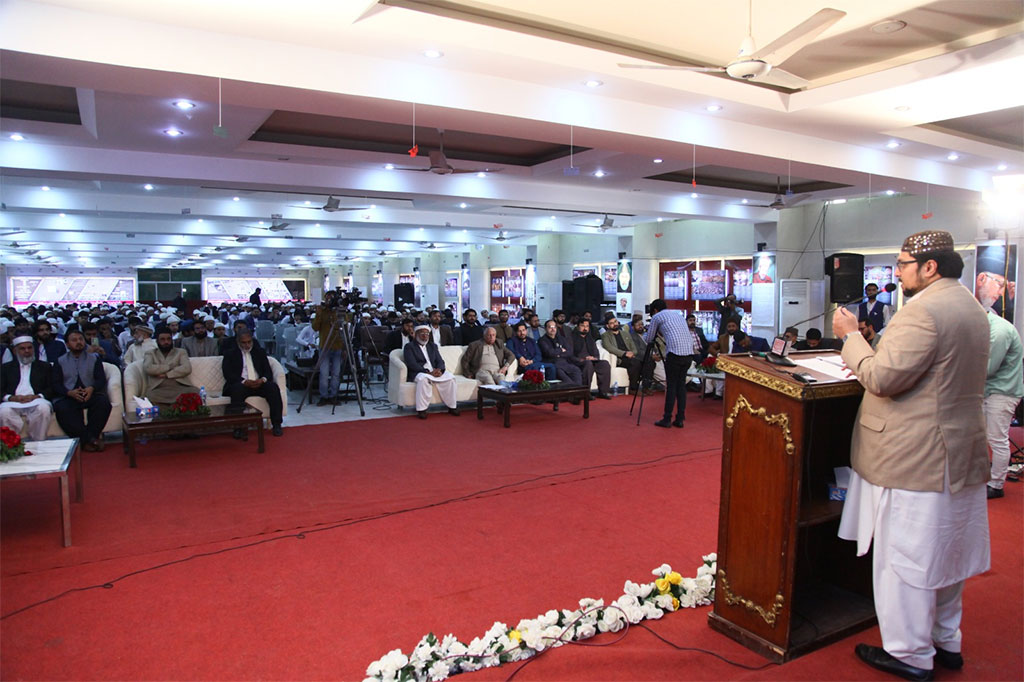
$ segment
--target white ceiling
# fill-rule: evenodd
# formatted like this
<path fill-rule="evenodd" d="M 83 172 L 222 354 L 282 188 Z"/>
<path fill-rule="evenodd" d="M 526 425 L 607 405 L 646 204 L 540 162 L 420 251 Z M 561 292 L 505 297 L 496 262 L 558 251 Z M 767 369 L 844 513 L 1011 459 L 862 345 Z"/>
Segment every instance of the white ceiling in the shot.
<path fill-rule="evenodd" d="M 813 194 L 816 201 L 887 190 L 971 199 L 990 187 L 1001 163 L 1011 172 L 1024 173 L 1024 150 L 1007 148 L 1005 130 L 1024 123 L 1022 6 L 1019 0 L 894 0 L 753 2 L 753 35 L 763 46 L 827 5 L 848 13 L 784 67 L 813 80 L 809 89 L 786 92 L 703 73 L 619 69 L 631 49 L 674 54 L 677 60 L 716 66 L 730 61 L 747 31 L 746 1 L 635 0 L 631 2 L 508 0 L 439 3 L 469 11 L 498 13 L 502 22 L 571 28 L 585 45 L 364 0 L 294 0 L 290 3 L 186 0 L 5 0 L 0 6 L 0 75 L 3 79 L 75 87 L 82 125 L 0 118 L 1 214 L 0 258 L 5 263 L 47 263 L 96 267 L 204 264 L 288 263 L 300 267 L 352 257 L 377 261 L 377 251 L 417 254 L 425 241 L 455 252 L 495 238 L 499 225 L 521 244 L 546 231 L 602 234 L 596 227 L 605 212 L 619 216 L 606 237 L 629 235 L 628 226 L 642 221 L 698 218 L 753 222 L 775 221 L 775 211 L 751 206 L 769 203 L 775 195 L 701 186 L 701 166 L 715 166 L 826 181 L 850 186 Z M 564 175 L 565 157 L 532 166 L 504 166 L 500 173 L 443 176 L 384 169 L 385 164 L 427 167 L 426 148 L 416 159 L 400 154 L 253 141 L 249 138 L 275 110 L 409 125 L 411 141 L 414 103 L 417 126 L 586 147 L 572 158 L 579 176 Z M 980 135 L 970 118 L 1010 109 L 998 117 L 1003 142 Z M 335 213 L 309 210 L 334 193 L 344 206 L 375 207 Z M 645 178 L 663 172 L 695 173 L 698 187 Z M 869 28 L 887 19 L 906 19 L 909 28 L 885 36 Z M 291 224 L 285 232 L 264 231 L 274 213 Z M 170 106 L 181 97 L 198 105 L 187 114 Z M 448 155 L 456 168 L 490 166 Z M 171 126 L 186 133 L 173 140 L 161 132 Z M 934 123 L 967 117 L 956 129 Z M 223 107 L 218 113 L 218 77 L 223 81 Z M 441 59 L 427 59 L 425 49 L 443 50 Z M 224 138 L 212 134 L 219 120 L 228 131 Z"/>

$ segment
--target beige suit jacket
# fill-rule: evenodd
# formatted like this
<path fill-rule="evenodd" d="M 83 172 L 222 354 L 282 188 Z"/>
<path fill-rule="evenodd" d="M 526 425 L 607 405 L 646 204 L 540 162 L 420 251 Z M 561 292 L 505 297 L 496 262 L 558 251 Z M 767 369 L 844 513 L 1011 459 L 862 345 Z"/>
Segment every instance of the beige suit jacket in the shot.
<path fill-rule="evenodd" d="M 989 469 L 982 402 L 987 367 L 988 327 L 985 312 L 970 292 L 955 279 L 943 278 L 926 287 L 893 316 L 875 351 L 859 333 L 851 334 L 842 351 L 842 358 L 866 389 L 858 414 L 851 445 L 851 464 L 861 477 L 878 486 L 918 491 L 942 491 L 947 465 L 951 492 L 988 480 Z"/>
<path fill-rule="evenodd" d="M 191 366 L 189 357 L 185 350 L 178 348 L 172 348 L 171 352 L 165 358 L 159 350 L 152 350 L 147 352 L 143 360 L 143 370 L 147 376 L 147 382 L 150 390 L 159 386 L 166 380 L 187 386 L 191 385 L 188 379 L 191 373 Z M 166 379 L 157 377 L 161 374 L 167 374 Z"/>

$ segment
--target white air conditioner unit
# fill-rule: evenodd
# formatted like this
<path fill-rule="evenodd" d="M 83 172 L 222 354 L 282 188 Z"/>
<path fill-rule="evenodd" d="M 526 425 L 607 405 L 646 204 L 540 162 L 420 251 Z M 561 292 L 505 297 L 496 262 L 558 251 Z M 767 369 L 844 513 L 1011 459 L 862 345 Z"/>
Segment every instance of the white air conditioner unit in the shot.
<path fill-rule="evenodd" d="M 802 338 L 808 328 L 815 327 L 824 331 L 824 280 L 794 279 L 781 279 L 780 284 L 780 318 L 779 329 L 780 333 L 790 326 L 796 326 Z M 810 320 L 806 320 L 813 315 L 815 311 L 822 311 L 821 315 Z"/>

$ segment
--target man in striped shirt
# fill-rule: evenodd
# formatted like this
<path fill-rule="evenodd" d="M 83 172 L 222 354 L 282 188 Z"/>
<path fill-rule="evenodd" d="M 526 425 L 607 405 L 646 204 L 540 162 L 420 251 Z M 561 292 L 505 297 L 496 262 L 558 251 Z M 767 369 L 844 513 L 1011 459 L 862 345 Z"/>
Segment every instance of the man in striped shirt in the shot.
<path fill-rule="evenodd" d="M 654 424 L 666 428 L 672 426 L 683 428 L 684 424 L 687 391 L 685 387 L 687 370 L 700 354 L 699 340 L 690 330 L 681 311 L 668 309 L 665 301 L 659 298 L 650 303 L 651 324 L 644 338 L 645 342 L 651 344 L 659 333 L 664 339 L 666 346 L 666 354 L 664 360 L 666 376 L 666 394 L 663 418 Z M 672 419 L 673 409 L 676 413 L 675 420 Z"/>

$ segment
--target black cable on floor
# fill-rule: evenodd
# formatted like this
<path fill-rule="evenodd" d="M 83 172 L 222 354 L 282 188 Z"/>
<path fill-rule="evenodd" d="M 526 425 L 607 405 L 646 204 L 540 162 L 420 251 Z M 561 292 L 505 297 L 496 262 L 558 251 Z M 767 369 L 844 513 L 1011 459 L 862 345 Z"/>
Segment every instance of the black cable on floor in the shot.
<path fill-rule="evenodd" d="M 473 499 L 530 483 L 577 474 L 588 471 L 632 467 L 640 468 L 695 454 L 718 451 L 720 447 L 715 447 L 688 451 L 635 462 L 617 462 L 586 466 L 562 472 L 541 475 L 476 491 L 455 497 L 421 505 L 332 523 L 323 527 L 314 526 L 302 531 L 266 538 L 243 544 L 213 551 L 199 553 L 130 572 L 103 583 L 81 587 L 71 588 L 51 597 L 41 600 L 0 616 L 1 621 L 37 607 L 60 599 L 70 594 L 97 589 L 112 589 L 115 584 L 128 578 L 194 560 L 249 548 L 289 538 L 302 540 L 309 534 L 328 531 L 409 513 L 431 509 Z"/>

